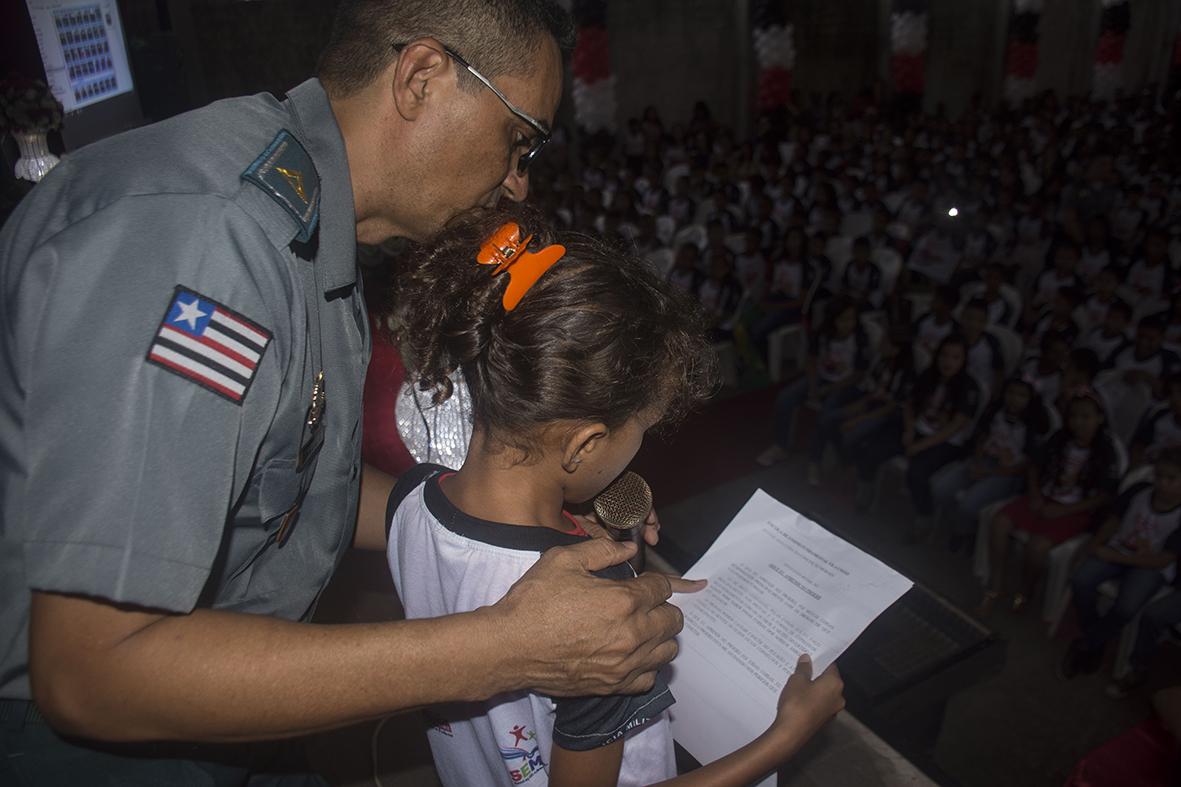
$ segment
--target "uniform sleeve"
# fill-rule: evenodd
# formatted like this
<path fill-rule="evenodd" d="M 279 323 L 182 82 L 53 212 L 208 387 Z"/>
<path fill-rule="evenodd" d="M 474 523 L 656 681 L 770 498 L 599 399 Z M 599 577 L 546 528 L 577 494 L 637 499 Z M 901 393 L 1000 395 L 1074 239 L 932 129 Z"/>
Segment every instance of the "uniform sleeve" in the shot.
<path fill-rule="evenodd" d="M 571 751 L 585 751 L 610 744 L 628 733 L 656 719 L 675 702 L 665 676 L 661 672 L 652 689 L 642 695 L 622 695 L 602 697 L 554 698 L 555 714 L 553 733 L 553 743 Z M 598 576 L 609 579 L 625 579 L 635 577 L 634 571 L 626 563 L 594 572 Z"/>
<path fill-rule="evenodd" d="M 14 358 L 24 407 L 18 490 L 20 516 L 5 535 L 21 542 L 28 587 L 36 590 L 79 594 L 170 611 L 187 612 L 195 606 L 211 572 L 236 504 L 242 497 L 269 423 L 273 420 L 291 346 L 291 304 L 284 297 L 286 262 L 255 222 L 229 200 L 205 195 L 155 194 L 122 199 L 59 232 L 20 260 L 16 313 L 9 318 L 8 354 Z M 238 345 L 241 374 L 249 383 L 239 402 L 179 367 L 148 361 L 164 325 L 174 319 L 179 287 L 201 295 L 185 323 L 208 319 L 209 303 L 218 302 L 225 313 L 247 319 L 264 346 L 252 361 L 249 348 Z M 200 364 L 202 345 L 193 341 L 193 354 Z"/>

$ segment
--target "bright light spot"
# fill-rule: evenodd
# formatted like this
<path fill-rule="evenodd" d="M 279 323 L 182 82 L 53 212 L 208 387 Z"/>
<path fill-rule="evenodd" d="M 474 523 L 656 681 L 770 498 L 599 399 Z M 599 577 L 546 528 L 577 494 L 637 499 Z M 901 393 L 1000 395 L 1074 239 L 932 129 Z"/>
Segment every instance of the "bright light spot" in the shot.
<path fill-rule="evenodd" d="M 957 216 L 959 212 L 957 207 L 953 207 L 948 210 L 948 216 L 953 218 Z"/>

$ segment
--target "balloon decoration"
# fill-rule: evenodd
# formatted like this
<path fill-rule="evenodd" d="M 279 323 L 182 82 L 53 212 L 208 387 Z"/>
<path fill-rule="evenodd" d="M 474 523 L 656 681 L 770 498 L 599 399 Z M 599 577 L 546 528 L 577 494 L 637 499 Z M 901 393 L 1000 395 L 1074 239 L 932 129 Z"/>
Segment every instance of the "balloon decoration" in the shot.
<path fill-rule="evenodd" d="M 1124 48 L 1130 23 L 1131 10 L 1129 0 L 1101 0 L 1102 14 L 1094 64 L 1092 93 L 1096 99 L 1109 100 L 1115 97 L 1122 85 L 1122 66 L 1124 58 Z"/>
<path fill-rule="evenodd" d="M 782 0 L 755 0 L 752 10 L 752 35 L 755 58 L 759 68 L 757 94 L 757 106 L 761 110 L 788 105 L 790 99 L 792 76 L 796 56 L 793 25 L 787 24 L 784 15 L 784 4 Z"/>
<path fill-rule="evenodd" d="M 1005 62 L 1004 96 L 1011 105 L 1016 105 L 1033 96 L 1036 91 L 1035 78 L 1038 61 L 1039 24 L 1041 16 L 1043 0 L 1013 0 Z"/>
<path fill-rule="evenodd" d="M 925 84 L 925 53 L 927 49 L 927 20 L 928 0 L 894 0 L 891 18 L 891 74 L 896 93 L 919 96 L 923 93 Z"/>
<path fill-rule="evenodd" d="M 576 120 L 579 126 L 590 132 L 614 129 L 616 124 L 615 77 L 611 74 L 606 21 L 608 0 L 575 0 L 573 10 L 577 26 L 577 36 L 571 64 L 573 80 L 572 93 Z"/>

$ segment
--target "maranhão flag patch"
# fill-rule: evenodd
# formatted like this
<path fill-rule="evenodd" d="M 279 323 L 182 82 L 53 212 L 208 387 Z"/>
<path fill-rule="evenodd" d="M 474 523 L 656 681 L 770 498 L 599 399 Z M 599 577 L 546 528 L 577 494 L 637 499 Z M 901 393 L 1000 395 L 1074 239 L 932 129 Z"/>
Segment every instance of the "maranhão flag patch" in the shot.
<path fill-rule="evenodd" d="M 147 354 L 147 361 L 191 381 L 236 404 L 241 404 L 253 381 L 260 361 L 272 337 L 270 331 L 218 302 L 184 287 L 177 286 Z"/>

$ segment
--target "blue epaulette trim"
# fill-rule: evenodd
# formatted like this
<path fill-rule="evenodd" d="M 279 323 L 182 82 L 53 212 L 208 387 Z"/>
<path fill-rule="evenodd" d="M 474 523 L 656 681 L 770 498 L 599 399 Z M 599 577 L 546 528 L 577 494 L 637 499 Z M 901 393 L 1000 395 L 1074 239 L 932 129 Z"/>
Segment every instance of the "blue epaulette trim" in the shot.
<path fill-rule="evenodd" d="M 318 173 L 310 156 L 298 140 L 287 129 L 279 131 L 274 139 L 262 153 L 242 174 L 242 178 L 257 185 L 283 207 L 298 222 L 300 229 L 297 239 L 305 243 L 310 241 L 317 227 L 319 214 L 320 184 Z"/>

